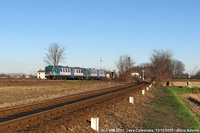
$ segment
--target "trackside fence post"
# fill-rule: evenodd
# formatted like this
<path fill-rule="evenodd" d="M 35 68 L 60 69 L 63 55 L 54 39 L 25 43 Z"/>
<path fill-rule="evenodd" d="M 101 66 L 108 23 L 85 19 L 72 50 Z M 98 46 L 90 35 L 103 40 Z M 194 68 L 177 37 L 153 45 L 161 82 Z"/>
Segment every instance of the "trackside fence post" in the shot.
<path fill-rule="evenodd" d="M 142 95 L 145 95 L 145 90 L 142 90 Z"/>
<path fill-rule="evenodd" d="M 134 104 L 134 97 L 129 97 L 129 102 L 133 104 Z"/>
<path fill-rule="evenodd" d="M 99 131 L 99 118 L 98 117 L 96 118 L 91 118 L 91 128 L 97 131 Z"/>

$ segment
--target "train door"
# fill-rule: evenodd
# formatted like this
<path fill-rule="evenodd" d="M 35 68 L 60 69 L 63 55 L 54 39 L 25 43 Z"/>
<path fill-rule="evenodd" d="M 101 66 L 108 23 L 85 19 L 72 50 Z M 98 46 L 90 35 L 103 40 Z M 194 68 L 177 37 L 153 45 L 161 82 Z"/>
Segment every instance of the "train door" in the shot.
<path fill-rule="evenodd" d="M 100 78 L 99 71 L 98 69 L 97 72 L 97 78 Z"/>
<path fill-rule="evenodd" d="M 62 73 L 62 68 L 58 68 L 58 73 L 59 75 L 61 71 Z"/>
<path fill-rule="evenodd" d="M 71 78 L 74 78 L 74 69 L 71 69 Z"/>
<path fill-rule="evenodd" d="M 85 69 L 83 69 L 83 75 L 86 77 L 88 77 L 89 73 L 89 70 Z"/>

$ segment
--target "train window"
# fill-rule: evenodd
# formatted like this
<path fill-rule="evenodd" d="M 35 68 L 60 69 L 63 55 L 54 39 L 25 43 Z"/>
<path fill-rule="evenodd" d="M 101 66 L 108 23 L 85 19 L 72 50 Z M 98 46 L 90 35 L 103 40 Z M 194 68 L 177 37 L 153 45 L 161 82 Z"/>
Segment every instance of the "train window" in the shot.
<path fill-rule="evenodd" d="M 79 73 L 79 70 L 76 70 L 76 73 Z"/>
<path fill-rule="evenodd" d="M 74 73 L 76 73 L 76 69 L 74 69 Z"/>
<path fill-rule="evenodd" d="M 81 70 L 81 73 L 83 73 L 83 70 Z"/>
<path fill-rule="evenodd" d="M 62 69 L 60 69 L 60 72 L 62 72 Z"/>
<path fill-rule="evenodd" d="M 68 69 L 66 69 L 66 72 L 68 72 Z"/>
<path fill-rule="evenodd" d="M 68 72 L 71 72 L 71 69 L 68 69 Z"/>
<path fill-rule="evenodd" d="M 65 69 L 63 69 L 63 72 L 65 72 Z"/>

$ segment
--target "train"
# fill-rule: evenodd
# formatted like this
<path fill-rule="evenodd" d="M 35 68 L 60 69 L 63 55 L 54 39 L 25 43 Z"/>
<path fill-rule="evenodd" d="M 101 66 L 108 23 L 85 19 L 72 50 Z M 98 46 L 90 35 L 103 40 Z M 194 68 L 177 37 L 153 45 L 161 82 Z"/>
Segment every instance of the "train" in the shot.
<path fill-rule="evenodd" d="M 75 67 L 61 66 L 54 66 L 50 65 L 45 67 L 46 72 L 45 73 L 45 77 L 48 79 L 98 79 L 96 80 L 100 79 L 102 80 L 106 79 L 106 70 L 102 69 L 88 68 Z"/>

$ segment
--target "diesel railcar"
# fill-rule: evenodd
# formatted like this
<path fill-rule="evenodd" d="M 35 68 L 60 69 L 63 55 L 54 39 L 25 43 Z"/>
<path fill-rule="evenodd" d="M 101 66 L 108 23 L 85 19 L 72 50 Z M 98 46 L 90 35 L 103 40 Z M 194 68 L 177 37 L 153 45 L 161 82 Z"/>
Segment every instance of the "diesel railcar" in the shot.
<path fill-rule="evenodd" d="M 45 73 L 45 77 L 48 79 L 105 79 L 106 77 L 106 71 L 103 69 L 96 69 L 86 68 L 76 67 L 60 66 L 49 66 L 45 67 L 46 72 Z"/>

